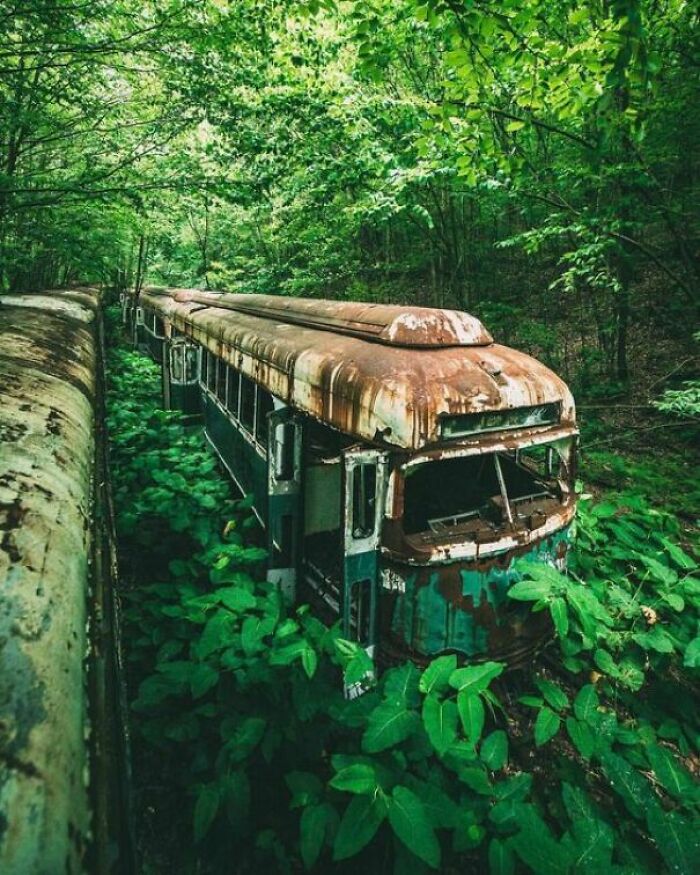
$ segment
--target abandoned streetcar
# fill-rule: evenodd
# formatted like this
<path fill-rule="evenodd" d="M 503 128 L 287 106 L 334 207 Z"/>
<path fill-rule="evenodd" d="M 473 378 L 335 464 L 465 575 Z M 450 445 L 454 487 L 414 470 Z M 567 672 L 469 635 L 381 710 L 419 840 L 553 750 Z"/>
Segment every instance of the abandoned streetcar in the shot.
<path fill-rule="evenodd" d="M 576 502 L 573 484 L 577 432 L 573 397 L 563 381 L 531 356 L 495 343 L 480 321 L 466 313 L 448 310 L 167 289 L 148 289 L 124 299 L 124 314 L 133 326 L 138 346 L 162 365 L 165 405 L 203 418 L 206 436 L 241 491 L 252 496 L 254 511 L 267 532 L 270 580 L 277 582 L 289 598 L 308 602 L 327 619 L 341 618 L 344 636 L 360 643 L 383 662 L 407 656 L 420 662 L 447 651 L 468 658 L 498 658 L 517 664 L 548 633 L 546 613 L 526 616 L 506 595 L 518 574 L 514 561 L 523 556 L 564 568 Z"/>

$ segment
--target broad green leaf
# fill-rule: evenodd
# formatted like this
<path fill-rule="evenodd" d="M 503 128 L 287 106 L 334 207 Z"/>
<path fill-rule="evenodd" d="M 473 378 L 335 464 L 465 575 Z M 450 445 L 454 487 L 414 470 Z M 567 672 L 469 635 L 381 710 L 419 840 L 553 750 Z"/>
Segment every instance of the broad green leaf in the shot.
<path fill-rule="evenodd" d="M 481 744 L 480 753 L 480 757 L 487 767 L 493 771 L 497 771 L 503 768 L 507 762 L 508 752 L 508 739 L 506 733 L 502 730 L 496 730 L 488 735 Z"/>
<path fill-rule="evenodd" d="M 566 847 L 556 840 L 545 823 L 535 810 L 534 806 L 521 804 L 517 808 L 517 821 L 520 831 L 508 841 L 518 855 L 529 868 L 538 875 L 560 875 L 569 871 L 572 863 L 572 854 Z"/>
<path fill-rule="evenodd" d="M 566 725 L 569 736 L 573 744 L 584 759 L 590 759 L 596 747 L 596 741 L 590 726 L 584 722 L 569 716 L 566 721 Z"/>
<path fill-rule="evenodd" d="M 190 676 L 190 685 L 193 698 L 198 699 L 216 685 L 219 679 L 219 674 L 214 668 L 207 664 L 203 663 L 193 664 Z"/>
<path fill-rule="evenodd" d="M 572 826 L 571 833 L 576 845 L 577 857 L 576 856 L 577 871 L 605 872 L 610 868 L 614 842 L 614 834 L 612 828 L 602 819 L 585 792 L 582 788 L 563 783 L 562 795 Z"/>
<path fill-rule="evenodd" d="M 422 712 L 423 724 L 433 747 L 438 754 L 442 753 L 455 741 L 457 734 L 457 721 L 458 717 L 456 704 L 451 700 L 439 700 L 435 694 L 428 694 L 424 700 Z"/>
<path fill-rule="evenodd" d="M 534 732 L 535 743 L 537 747 L 541 747 L 558 733 L 561 723 L 561 717 L 549 708 L 545 706 L 539 712 L 535 723 Z"/>
<path fill-rule="evenodd" d="M 657 780 L 670 794 L 681 800 L 697 794 L 695 784 L 690 774 L 667 748 L 654 744 L 649 744 L 646 749 L 646 753 Z"/>
<path fill-rule="evenodd" d="M 438 868 L 440 861 L 440 847 L 425 809 L 421 801 L 414 793 L 404 786 L 398 785 L 394 788 L 388 806 L 389 821 L 395 834 L 409 850 L 433 868 Z"/>
<path fill-rule="evenodd" d="M 290 803 L 290 808 L 303 807 L 315 802 L 319 801 L 322 791 L 323 786 L 318 776 L 309 772 L 293 771 L 285 774 L 285 781 L 292 794 L 292 799 Z"/>
<path fill-rule="evenodd" d="M 622 798 L 627 808 L 634 817 L 642 819 L 647 807 L 653 800 L 652 790 L 647 780 L 638 773 L 623 757 L 611 752 L 606 752 L 601 758 L 603 771 L 611 786 Z"/>
<path fill-rule="evenodd" d="M 311 869 L 315 864 L 321 852 L 328 830 L 328 826 L 338 818 L 334 808 L 328 803 L 322 803 L 317 805 L 310 805 L 303 810 L 300 823 L 300 849 L 303 863 L 306 869 Z"/>
<path fill-rule="evenodd" d="M 369 717 L 367 728 L 364 734 L 362 742 L 363 749 L 369 753 L 379 752 L 395 745 L 406 739 L 418 728 L 420 721 L 417 713 L 408 709 L 404 699 L 386 699 L 373 709 Z"/>
<path fill-rule="evenodd" d="M 365 847 L 373 838 L 387 814 L 386 806 L 381 796 L 355 795 L 349 804 L 344 813 L 334 840 L 333 859 L 337 861 L 352 857 Z"/>
<path fill-rule="evenodd" d="M 520 601 L 536 601 L 547 598 L 553 591 L 552 583 L 548 580 L 544 579 L 526 580 L 520 581 L 512 585 L 507 591 L 508 597 Z"/>
<path fill-rule="evenodd" d="M 687 646 L 684 655 L 684 659 L 683 663 L 685 667 L 692 668 L 700 668 L 700 635 L 691 641 Z"/>
<path fill-rule="evenodd" d="M 492 838 L 489 844 L 488 854 L 490 875 L 513 875 L 515 868 L 515 857 L 509 846 L 504 840 L 496 838 Z"/>
<path fill-rule="evenodd" d="M 495 797 L 500 801 L 511 800 L 521 802 L 526 798 L 530 791 L 532 784 L 532 775 L 527 773 L 519 773 L 497 783 L 494 789 Z"/>
<path fill-rule="evenodd" d="M 249 610 L 256 607 L 257 602 L 256 597 L 245 588 L 239 586 L 235 586 L 216 590 L 216 594 L 220 600 L 226 607 L 235 612 L 239 612 Z"/>
<path fill-rule="evenodd" d="M 493 791 L 493 786 L 489 778 L 487 773 L 483 768 L 474 766 L 469 766 L 459 770 L 458 775 L 459 779 L 477 793 L 481 795 L 490 796 Z"/>
<path fill-rule="evenodd" d="M 219 808 L 220 800 L 220 795 L 219 788 L 214 784 L 207 784 L 202 787 L 198 793 L 194 810 L 194 839 L 197 844 L 206 836 L 215 818 Z"/>
<path fill-rule="evenodd" d="M 685 571 L 692 571 L 698 567 L 698 563 L 677 545 L 665 538 L 661 538 L 661 542 L 671 558 L 679 567 Z"/>
<path fill-rule="evenodd" d="M 422 693 L 441 692 L 448 688 L 450 675 L 455 671 L 457 664 L 457 658 L 455 654 L 441 656 L 433 660 L 423 672 L 419 682 L 419 688 Z"/>
<path fill-rule="evenodd" d="M 564 598 L 556 597 L 549 604 L 550 613 L 557 635 L 561 638 L 566 638 L 569 628 L 568 609 Z"/>
<path fill-rule="evenodd" d="M 475 693 L 470 693 L 463 690 L 459 692 L 457 699 L 457 706 L 464 731 L 468 741 L 475 745 L 477 744 L 481 736 L 483 730 L 485 719 L 485 711 L 483 703 L 479 694 Z"/>
<path fill-rule="evenodd" d="M 374 768 L 368 764 L 361 763 L 357 763 L 340 770 L 329 782 L 330 786 L 338 790 L 358 794 L 373 794 L 377 787 L 377 776 Z"/>
<path fill-rule="evenodd" d="M 619 670 L 611 654 L 607 651 L 599 647 L 594 653 L 594 660 L 598 668 L 603 672 L 615 678 L 619 676 Z"/>
<path fill-rule="evenodd" d="M 700 831 L 696 820 L 692 821 L 683 817 L 677 813 L 664 811 L 654 799 L 646 808 L 646 819 L 649 830 L 671 872 L 677 875 L 687 875 L 700 872 Z"/>
<path fill-rule="evenodd" d="M 574 711 L 578 719 L 588 723 L 590 725 L 594 725 L 597 716 L 599 704 L 598 694 L 594 685 L 590 684 L 581 688 L 574 701 Z"/>
<path fill-rule="evenodd" d="M 505 667 L 503 663 L 493 662 L 484 662 L 486 663 L 456 669 L 449 678 L 450 685 L 457 690 L 469 693 L 478 693 L 488 688 L 491 681 L 500 675 Z"/>
<path fill-rule="evenodd" d="M 536 685 L 550 706 L 554 709 L 560 711 L 565 709 L 569 706 L 569 701 L 566 694 L 559 685 L 549 680 L 540 678 L 535 680 Z"/>

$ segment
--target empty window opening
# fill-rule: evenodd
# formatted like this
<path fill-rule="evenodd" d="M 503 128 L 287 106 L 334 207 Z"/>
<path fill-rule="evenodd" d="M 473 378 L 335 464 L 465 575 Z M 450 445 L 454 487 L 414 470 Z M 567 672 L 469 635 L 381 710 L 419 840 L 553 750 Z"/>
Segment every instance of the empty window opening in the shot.
<path fill-rule="evenodd" d="M 240 380 L 240 375 L 236 370 L 229 366 L 228 369 L 226 406 L 231 415 L 235 418 L 238 418 L 239 388 Z"/>
<path fill-rule="evenodd" d="M 222 404 L 225 404 L 226 398 L 226 380 L 227 364 L 221 359 L 217 359 L 217 386 L 216 391 L 217 397 Z"/>
<path fill-rule="evenodd" d="M 375 528 L 376 508 L 377 469 L 375 464 L 370 463 L 356 465 L 352 472 L 352 497 L 353 501 L 352 516 L 352 532 L 353 538 L 358 539 L 369 537 L 373 534 Z"/>
<path fill-rule="evenodd" d="M 255 405 L 256 387 L 254 382 L 241 374 L 240 397 L 240 419 L 242 426 L 252 434 L 254 429 L 255 413 Z"/>
<path fill-rule="evenodd" d="M 531 528 L 544 523 L 547 512 L 551 512 L 561 502 L 567 470 L 563 457 L 554 447 L 541 446 L 528 448 L 508 453 L 488 454 L 440 460 L 409 467 L 406 471 L 404 502 L 404 532 L 409 535 L 421 532 L 448 533 L 457 529 L 465 534 L 475 533 L 484 528 L 498 528 L 512 520 L 516 524 L 526 522 Z"/>
<path fill-rule="evenodd" d="M 257 441 L 265 448 L 268 442 L 268 414 L 274 409 L 274 405 L 272 397 L 269 392 L 259 388 L 256 410 L 256 419 L 255 436 Z"/>
<path fill-rule="evenodd" d="M 217 366 L 216 361 L 216 357 L 209 351 L 207 351 L 207 378 L 206 385 L 210 392 L 215 393 L 216 387 Z"/>

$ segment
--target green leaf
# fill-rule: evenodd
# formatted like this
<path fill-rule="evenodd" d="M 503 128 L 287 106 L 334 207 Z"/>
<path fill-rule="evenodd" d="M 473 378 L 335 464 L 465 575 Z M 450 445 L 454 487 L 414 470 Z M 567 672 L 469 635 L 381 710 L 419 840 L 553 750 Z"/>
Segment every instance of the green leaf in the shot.
<path fill-rule="evenodd" d="M 214 784 L 207 784 L 202 787 L 198 794 L 194 810 L 194 839 L 197 844 L 205 837 L 209 830 L 219 809 L 220 797 L 219 788 Z"/>
<path fill-rule="evenodd" d="M 306 807 L 302 813 L 300 824 L 300 849 L 303 862 L 306 869 L 311 869 L 317 861 L 322 849 L 329 825 L 333 824 L 337 817 L 335 810 L 329 803 L 323 803 Z"/>
<path fill-rule="evenodd" d="M 329 782 L 330 786 L 338 790 L 358 794 L 373 794 L 377 787 L 377 776 L 374 768 L 368 764 L 361 763 L 357 763 L 340 770 Z"/>
<path fill-rule="evenodd" d="M 566 725 L 569 736 L 573 744 L 584 759 L 589 760 L 595 750 L 596 742 L 590 726 L 586 723 L 578 720 L 570 716 L 566 721 Z"/>
<path fill-rule="evenodd" d="M 684 655 L 683 666 L 690 668 L 700 668 L 700 635 L 691 641 L 687 646 Z"/>
<path fill-rule="evenodd" d="M 661 538 L 661 542 L 672 560 L 684 571 L 692 571 L 698 567 L 697 562 L 674 543 L 665 538 Z"/>
<path fill-rule="evenodd" d="M 335 837 L 333 855 L 335 861 L 346 859 L 355 855 L 371 841 L 387 814 L 386 806 L 381 796 L 375 796 L 355 795 L 345 810 Z"/>
<path fill-rule="evenodd" d="M 619 670 L 611 654 L 606 650 L 599 648 L 594 653 L 594 660 L 597 666 L 601 671 L 610 676 L 615 678 L 619 676 Z"/>
<path fill-rule="evenodd" d="M 318 664 L 318 657 L 316 651 L 311 647 L 307 645 L 301 653 L 301 659 L 303 668 L 308 678 L 312 678 L 316 671 Z"/>
<path fill-rule="evenodd" d="M 506 132 L 514 132 L 520 130 L 525 127 L 526 122 L 519 120 L 514 120 L 506 125 Z"/>
<path fill-rule="evenodd" d="M 556 597 L 549 604 L 549 608 L 552 619 L 557 635 L 561 638 L 566 638 L 569 628 L 568 609 L 564 598 Z"/>
<path fill-rule="evenodd" d="M 438 868 L 440 861 L 440 847 L 425 809 L 421 801 L 412 791 L 402 785 L 398 785 L 394 788 L 388 807 L 389 821 L 395 834 L 411 852 L 433 868 Z"/>
<path fill-rule="evenodd" d="M 303 807 L 315 802 L 319 801 L 322 791 L 323 786 L 320 780 L 315 774 L 309 772 L 295 771 L 285 774 L 285 781 L 292 794 L 292 799 L 290 803 L 290 808 Z"/>
<path fill-rule="evenodd" d="M 477 793 L 481 795 L 490 796 L 493 791 L 493 786 L 486 771 L 482 768 L 478 767 L 466 767 L 459 770 L 458 775 L 459 780 L 464 783 Z"/>
<path fill-rule="evenodd" d="M 560 711 L 565 709 L 569 706 L 569 701 L 566 694 L 559 685 L 549 680 L 540 678 L 535 680 L 536 685 L 546 700 L 553 709 Z"/>
<path fill-rule="evenodd" d="M 492 662 L 486 662 L 482 664 L 457 669 L 450 675 L 449 682 L 453 688 L 468 693 L 477 693 L 487 689 L 492 680 L 499 676 L 505 668 L 504 663 Z"/>
<path fill-rule="evenodd" d="M 202 696 L 218 683 L 219 677 L 219 673 L 212 667 L 204 663 L 193 664 L 190 676 L 190 684 L 192 696 L 196 699 Z"/>
<path fill-rule="evenodd" d="M 426 694 L 433 692 L 442 692 L 449 686 L 449 678 L 456 669 L 457 663 L 457 658 L 455 654 L 441 656 L 433 660 L 423 672 L 419 682 L 419 687 L 420 691 Z"/>
<path fill-rule="evenodd" d="M 231 615 L 222 611 L 218 611 L 208 620 L 196 645 L 198 655 L 201 660 L 205 659 L 216 651 L 221 649 L 230 643 L 233 619 Z"/>
<path fill-rule="evenodd" d="M 496 730 L 488 735 L 481 744 L 480 753 L 480 757 L 487 767 L 493 771 L 501 770 L 505 765 L 508 755 L 508 739 L 506 733 L 502 730 Z"/>
<path fill-rule="evenodd" d="M 507 591 L 508 597 L 520 601 L 538 601 L 542 599 L 546 599 L 553 591 L 553 587 L 551 581 L 546 579 L 539 579 L 535 580 L 526 580 L 520 581 L 512 585 Z"/>
<path fill-rule="evenodd" d="M 578 719 L 591 725 L 595 725 L 599 704 L 598 694 L 594 685 L 590 684 L 581 688 L 574 701 L 574 711 Z"/>
<path fill-rule="evenodd" d="M 601 764 L 605 775 L 609 781 L 612 788 L 620 795 L 631 814 L 637 818 L 643 818 L 647 806 L 653 802 L 653 795 L 649 783 L 622 757 L 609 751 L 601 756 Z"/>
<path fill-rule="evenodd" d="M 646 749 L 646 753 L 657 780 L 670 794 L 681 800 L 693 796 L 696 792 L 694 782 L 689 772 L 685 769 L 671 752 L 666 748 L 656 744 L 649 744 Z"/>
<path fill-rule="evenodd" d="M 423 725 L 433 747 L 438 754 L 442 754 L 455 741 L 457 734 L 457 721 L 458 717 L 456 704 L 451 700 L 440 701 L 434 694 L 428 694 L 424 700 L 422 712 Z"/>
<path fill-rule="evenodd" d="M 483 703 L 479 694 L 460 691 L 457 698 L 457 706 L 464 731 L 468 741 L 475 745 L 478 743 L 482 733 L 485 721 L 485 711 Z"/>
<path fill-rule="evenodd" d="M 406 739 L 417 730 L 420 723 L 417 713 L 408 709 L 404 699 L 391 698 L 385 700 L 375 707 L 369 716 L 367 728 L 364 734 L 362 742 L 363 749 L 369 753 L 379 752 L 395 745 Z"/>
<path fill-rule="evenodd" d="M 237 612 L 241 612 L 255 608 L 257 601 L 255 596 L 246 589 L 242 587 L 235 586 L 215 590 L 220 602 L 232 611 Z"/>
<path fill-rule="evenodd" d="M 605 872 L 610 868 L 614 842 L 614 834 L 612 829 L 598 814 L 583 789 L 564 783 L 562 790 L 562 795 L 572 826 L 572 834 L 577 847 L 577 871 Z"/>
<path fill-rule="evenodd" d="M 650 832 L 671 872 L 677 875 L 687 875 L 700 872 L 700 832 L 697 827 L 697 822 L 693 822 L 674 812 L 664 812 L 655 800 L 646 807 L 646 819 Z"/>
<path fill-rule="evenodd" d="M 560 875 L 571 870 L 572 858 L 570 853 L 565 846 L 555 840 L 547 825 L 536 812 L 534 806 L 520 804 L 516 810 L 516 817 L 520 831 L 510 839 L 510 843 L 518 855 L 529 868 L 538 875 Z"/>
<path fill-rule="evenodd" d="M 515 868 L 515 857 L 508 844 L 504 841 L 497 838 L 493 838 L 490 843 L 488 852 L 489 868 L 490 875 L 513 875 Z"/>
<path fill-rule="evenodd" d="M 537 747 L 541 747 L 558 733 L 561 723 L 561 718 L 546 705 L 539 712 L 535 723 L 534 732 L 535 742 Z"/>

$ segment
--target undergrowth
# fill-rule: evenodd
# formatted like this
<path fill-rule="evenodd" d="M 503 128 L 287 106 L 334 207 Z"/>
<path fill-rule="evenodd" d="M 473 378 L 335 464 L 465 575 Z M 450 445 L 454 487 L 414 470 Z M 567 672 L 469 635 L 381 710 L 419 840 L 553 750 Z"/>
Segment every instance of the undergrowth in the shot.
<path fill-rule="evenodd" d="M 388 670 L 370 686 L 366 655 L 302 608 L 286 609 L 276 589 L 264 581 L 264 551 L 259 548 L 257 525 L 245 501 L 234 500 L 200 434 L 158 407 L 158 367 L 118 346 L 110 352 L 108 427 L 122 569 L 126 648 L 129 666 L 138 817 L 145 871 L 195 873 L 314 872 L 417 873 L 424 871 L 513 873 L 690 873 L 700 871 L 697 758 L 700 739 L 696 701 L 700 648 L 698 613 L 700 586 L 695 558 L 680 547 L 676 519 L 630 491 L 580 502 L 577 545 L 568 577 L 542 566 L 524 565 L 510 595 L 552 615 L 557 637 L 526 672 L 506 672 L 500 663 L 460 665 L 454 655 L 439 656 L 423 672 L 410 662 Z M 351 701 L 343 698 L 344 683 L 367 683 L 367 693 Z"/>

